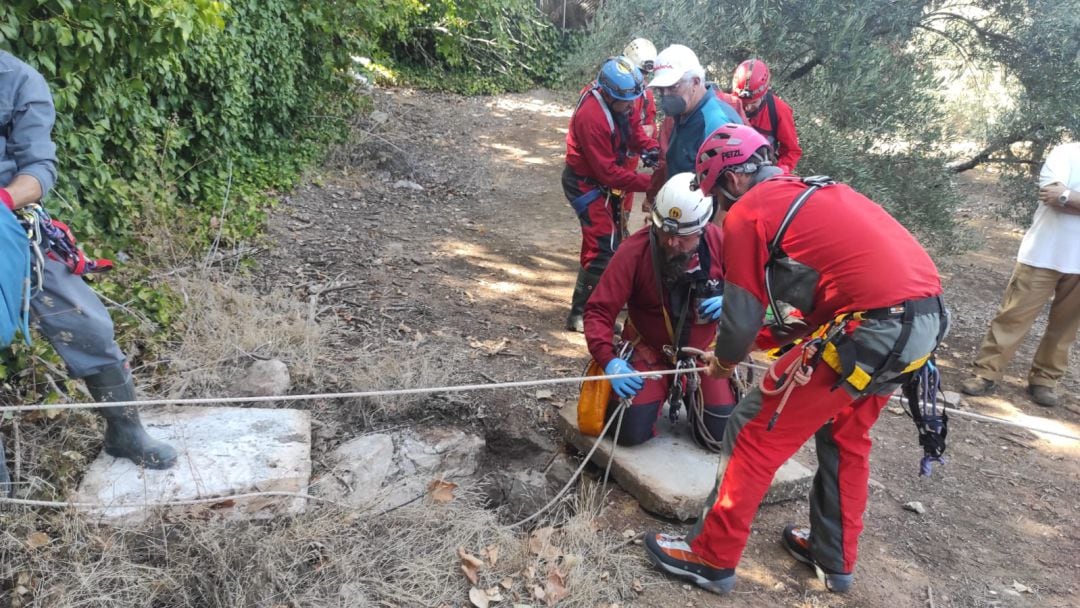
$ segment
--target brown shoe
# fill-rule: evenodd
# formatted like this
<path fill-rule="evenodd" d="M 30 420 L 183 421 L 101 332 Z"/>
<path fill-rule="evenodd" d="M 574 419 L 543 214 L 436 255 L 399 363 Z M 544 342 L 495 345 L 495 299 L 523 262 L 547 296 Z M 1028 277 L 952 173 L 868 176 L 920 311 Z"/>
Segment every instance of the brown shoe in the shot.
<path fill-rule="evenodd" d="M 1037 385 L 1028 385 L 1028 392 L 1032 401 L 1038 405 L 1045 407 L 1054 407 L 1060 404 L 1060 397 L 1052 387 Z"/>
<path fill-rule="evenodd" d="M 994 381 L 978 376 L 973 376 L 961 384 L 961 389 L 963 393 L 973 396 L 980 396 L 984 395 L 992 389 L 995 385 Z"/>

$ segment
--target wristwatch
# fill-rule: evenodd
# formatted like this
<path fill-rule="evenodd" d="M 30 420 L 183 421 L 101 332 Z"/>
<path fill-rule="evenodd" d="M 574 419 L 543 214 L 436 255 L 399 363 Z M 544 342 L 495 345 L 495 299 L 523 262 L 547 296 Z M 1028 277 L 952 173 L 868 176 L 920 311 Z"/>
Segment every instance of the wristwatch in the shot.
<path fill-rule="evenodd" d="M 1059 205 L 1063 207 L 1067 205 L 1071 191 L 1066 189 L 1059 195 L 1058 200 Z"/>

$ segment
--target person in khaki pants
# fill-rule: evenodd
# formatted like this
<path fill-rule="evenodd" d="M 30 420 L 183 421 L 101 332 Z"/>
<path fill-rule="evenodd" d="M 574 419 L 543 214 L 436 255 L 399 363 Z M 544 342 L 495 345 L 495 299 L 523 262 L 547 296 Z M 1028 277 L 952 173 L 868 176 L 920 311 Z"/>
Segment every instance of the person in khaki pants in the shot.
<path fill-rule="evenodd" d="M 1004 369 L 1047 301 L 1051 302 L 1047 328 L 1041 340 L 1028 376 L 1028 393 L 1036 404 L 1047 407 L 1055 406 L 1061 401 L 1055 387 L 1067 370 L 1070 348 L 1075 341 L 1080 323 L 1080 142 L 1058 145 L 1047 157 L 1040 174 L 1039 206 L 1019 249 L 1016 266 L 1005 292 L 1001 308 L 989 327 L 973 366 L 974 376 L 962 384 L 963 393 L 976 396 L 985 394 L 1001 379 Z"/>

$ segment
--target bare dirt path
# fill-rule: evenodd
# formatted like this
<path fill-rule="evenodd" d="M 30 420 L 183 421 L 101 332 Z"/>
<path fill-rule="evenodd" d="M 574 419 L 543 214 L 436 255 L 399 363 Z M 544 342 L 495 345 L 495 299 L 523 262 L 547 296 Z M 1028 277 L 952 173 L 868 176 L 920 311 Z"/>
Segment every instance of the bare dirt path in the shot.
<path fill-rule="evenodd" d="M 361 143 L 339 152 L 325 171 L 290 197 L 271 220 L 271 238 L 277 243 L 263 263 L 278 270 L 266 284 L 287 287 L 312 302 L 313 315 L 336 315 L 341 320 L 334 377 L 344 386 L 432 385 L 577 375 L 587 361 L 582 337 L 561 330 L 577 266 L 579 229 L 558 185 L 570 101 L 546 90 L 480 99 L 400 90 L 375 93 L 377 111 L 360 123 Z M 759 513 L 733 598 L 716 598 L 654 573 L 641 558 L 642 592 L 627 592 L 625 605 L 650 606 L 1080 606 L 1080 534 L 1074 524 L 1080 503 L 1080 446 L 1024 431 L 955 419 L 950 436 L 950 463 L 929 480 L 916 478 L 919 451 L 913 427 L 905 416 L 887 411 L 874 429 L 873 484 L 862 543 L 856 591 L 845 597 L 831 595 L 780 548 L 776 540 L 785 521 L 806 521 L 806 505 L 794 503 L 765 507 Z M 530 389 L 433 399 L 361 420 L 342 415 L 338 427 L 320 432 L 326 446 L 367 426 L 437 419 L 483 430 L 489 446 L 489 467 L 543 467 L 559 444 L 549 425 L 556 407 L 574 407 L 577 389 L 564 385 L 542 400 Z M 985 217 L 983 202 L 994 195 L 992 187 L 971 179 L 970 224 L 987 238 L 982 250 L 940 263 L 956 322 L 941 357 L 953 387 L 961 379 L 1004 289 L 1020 234 Z M 982 413 L 1023 419 L 1069 433 L 1080 434 L 1080 372 L 1075 361 L 1065 382 L 1066 406 L 1047 411 L 1024 400 L 1022 378 L 1035 344 L 1030 338 L 1011 369 L 1009 383 L 995 396 L 971 401 L 966 407 Z M 599 524 L 614 531 L 681 528 L 642 513 L 634 501 L 616 489 Z M 921 501 L 927 510 L 922 516 L 901 508 L 908 501 Z M 809 446 L 799 458 L 813 460 Z"/>

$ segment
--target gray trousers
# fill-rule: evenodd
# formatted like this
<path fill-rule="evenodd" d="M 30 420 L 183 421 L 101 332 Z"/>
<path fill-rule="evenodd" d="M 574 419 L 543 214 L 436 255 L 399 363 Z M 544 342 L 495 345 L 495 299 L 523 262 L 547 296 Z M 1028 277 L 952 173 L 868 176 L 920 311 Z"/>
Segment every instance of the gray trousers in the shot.
<path fill-rule="evenodd" d="M 30 303 L 32 322 L 49 341 L 65 363 L 72 378 L 83 378 L 94 375 L 109 368 L 122 367 L 127 359 L 114 339 L 114 327 L 108 312 L 96 294 L 82 278 L 71 273 L 64 264 L 47 258 L 44 266 L 43 289 L 33 297 Z"/>

